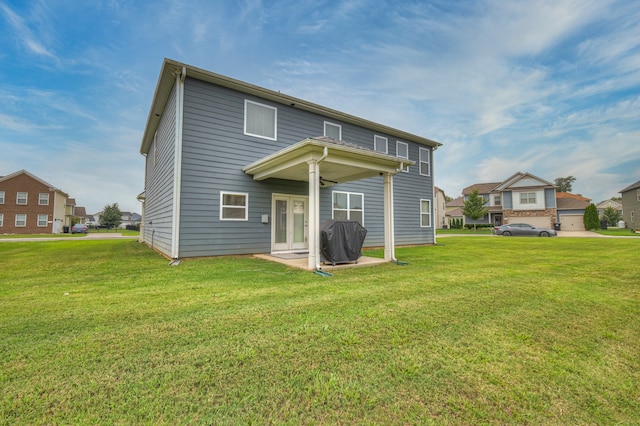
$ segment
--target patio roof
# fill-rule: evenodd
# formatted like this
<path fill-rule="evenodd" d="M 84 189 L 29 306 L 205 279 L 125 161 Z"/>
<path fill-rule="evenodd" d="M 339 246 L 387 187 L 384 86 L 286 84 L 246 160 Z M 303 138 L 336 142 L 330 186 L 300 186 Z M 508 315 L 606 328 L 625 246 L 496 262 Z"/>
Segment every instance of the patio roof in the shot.
<path fill-rule="evenodd" d="M 248 165 L 243 168 L 244 172 L 253 176 L 254 180 L 262 180 L 270 178 L 275 178 L 309 182 L 309 161 L 321 161 L 321 185 L 326 186 L 373 177 L 385 173 L 396 173 L 404 167 L 413 165 L 415 162 L 407 159 L 377 152 L 360 146 L 326 137 L 315 137 L 306 139 Z"/>

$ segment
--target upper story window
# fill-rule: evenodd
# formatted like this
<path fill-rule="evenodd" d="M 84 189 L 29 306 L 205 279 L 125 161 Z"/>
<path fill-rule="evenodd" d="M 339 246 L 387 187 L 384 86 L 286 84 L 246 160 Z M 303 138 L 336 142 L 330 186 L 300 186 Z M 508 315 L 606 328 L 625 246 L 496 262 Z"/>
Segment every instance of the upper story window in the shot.
<path fill-rule="evenodd" d="M 401 158 L 408 159 L 409 159 L 409 151 L 408 144 L 404 142 L 398 141 L 396 143 L 396 156 Z M 403 172 L 409 172 L 409 166 L 404 166 L 403 168 Z"/>
<path fill-rule="evenodd" d="M 16 204 L 22 205 L 26 205 L 28 202 L 28 193 L 26 192 L 17 192 L 16 199 Z"/>
<path fill-rule="evenodd" d="M 420 175 L 429 176 L 431 172 L 430 167 L 430 151 L 426 148 L 419 148 L 419 165 Z"/>
<path fill-rule="evenodd" d="M 39 193 L 39 199 L 38 204 L 41 205 L 49 205 L 49 193 Z"/>
<path fill-rule="evenodd" d="M 381 152 L 387 154 L 388 152 L 388 139 L 385 137 L 374 135 L 374 150 L 378 152 Z"/>
<path fill-rule="evenodd" d="M 326 136 L 336 140 L 342 140 L 341 130 L 341 126 L 336 124 L 325 121 L 324 124 L 324 136 Z"/>
<path fill-rule="evenodd" d="M 637 189 L 637 201 L 640 201 L 640 189 Z"/>
<path fill-rule="evenodd" d="M 244 221 L 248 220 L 248 194 L 244 193 L 226 192 L 220 192 L 220 220 L 227 220 Z"/>
<path fill-rule="evenodd" d="M 520 204 L 537 204 L 536 192 L 523 192 L 521 193 L 520 194 Z"/>
<path fill-rule="evenodd" d="M 248 135 L 273 140 L 277 140 L 277 108 L 247 100 L 245 100 L 245 108 L 244 133 Z"/>
<path fill-rule="evenodd" d="M 501 206 L 501 195 L 494 195 L 494 205 L 497 206 Z"/>
<path fill-rule="evenodd" d="M 0 191 L 0 204 L 4 204 L 5 200 L 5 193 L 4 191 Z"/>
<path fill-rule="evenodd" d="M 332 208 L 332 216 L 334 220 L 350 220 L 357 221 L 363 226 L 364 194 L 360 193 L 352 193 L 348 192 L 334 191 L 332 194 L 333 199 Z"/>

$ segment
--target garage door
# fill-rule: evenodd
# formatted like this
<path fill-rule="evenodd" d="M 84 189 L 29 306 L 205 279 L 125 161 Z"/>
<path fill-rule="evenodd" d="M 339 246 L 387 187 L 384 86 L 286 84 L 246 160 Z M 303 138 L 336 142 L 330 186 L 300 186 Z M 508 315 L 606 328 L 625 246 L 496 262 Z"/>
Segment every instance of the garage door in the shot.
<path fill-rule="evenodd" d="M 551 226 L 551 221 L 550 217 L 509 217 L 509 223 L 525 223 L 535 227 L 550 228 Z"/>
<path fill-rule="evenodd" d="M 561 225 L 561 231 L 584 231 L 585 229 L 583 221 L 583 215 L 560 215 Z"/>

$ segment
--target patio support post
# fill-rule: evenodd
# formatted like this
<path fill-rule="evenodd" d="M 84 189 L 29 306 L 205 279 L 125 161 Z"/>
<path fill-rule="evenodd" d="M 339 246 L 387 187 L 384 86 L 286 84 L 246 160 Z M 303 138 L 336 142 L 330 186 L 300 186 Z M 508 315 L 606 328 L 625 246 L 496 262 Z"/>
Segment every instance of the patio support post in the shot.
<path fill-rule="evenodd" d="M 320 204 L 319 197 L 319 162 L 316 160 L 308 161 L 309 169 L 309 226 L 308 231 L 309 245 L 308 268 L 312 270 L 319 269 L 320 256 L 319 231 L 320 224 L 319 221 L 319 208 Z"/>
<path fill-rule="evenodd" d="M 384 253 L 384 259 L 387 261 L 395 261 L 394 221 L 393 192 L 393 174 L 387 172 L 384 175 L 384 237 L 385 244 Z"/>

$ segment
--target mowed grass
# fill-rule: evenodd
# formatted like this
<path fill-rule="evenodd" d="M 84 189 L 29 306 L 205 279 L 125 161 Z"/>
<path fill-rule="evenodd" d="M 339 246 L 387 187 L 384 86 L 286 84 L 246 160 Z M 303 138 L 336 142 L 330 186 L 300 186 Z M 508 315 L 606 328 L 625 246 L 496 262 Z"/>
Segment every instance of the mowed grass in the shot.
<path fill-rule="evenodd" d="M 184 260 L 176 267 L 134 240 L 0 243 L 0 424 L 545 424 L 637 424 L 640 414 L 640 286 L 639 241 L 634 239 L 558 238 L 484 238 L 448 237 L 435 246 L 397 249 L 397 257 L 409 266 L 386 265 L 339 270 L 330 279 L 251 257 L 228 257 Z M 381 257 L 380 250 L 366 253 Z"/>

